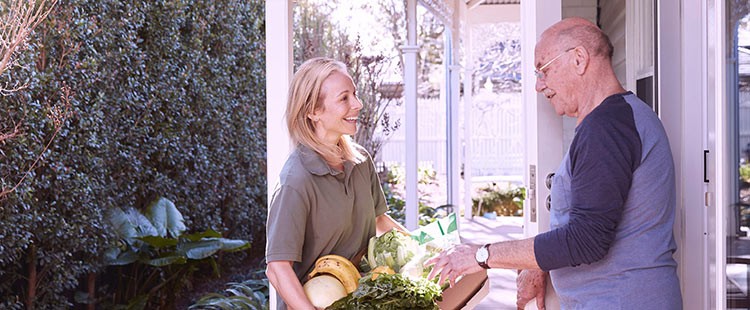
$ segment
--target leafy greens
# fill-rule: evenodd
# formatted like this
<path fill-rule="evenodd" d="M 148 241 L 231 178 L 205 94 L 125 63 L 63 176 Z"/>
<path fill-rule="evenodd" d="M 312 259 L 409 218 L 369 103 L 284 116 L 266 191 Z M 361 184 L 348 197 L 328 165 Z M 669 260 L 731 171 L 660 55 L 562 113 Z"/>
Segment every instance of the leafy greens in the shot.
<path fill-rule="evenodd" d="M 326 309 L 336 310 L 341 309 L 381 310 L 410 309 L 420 310 L 425 309 L 439 309 L 436 302 L 442 300 L 442 292 L 440 287 L 435 282 L 424 279 L 410 279 L 400 274 L 381 274 L 374 280 L 369 277 L 365 277 L 361 278 L 357 289 L 345 297 L 335 302 Z"/>

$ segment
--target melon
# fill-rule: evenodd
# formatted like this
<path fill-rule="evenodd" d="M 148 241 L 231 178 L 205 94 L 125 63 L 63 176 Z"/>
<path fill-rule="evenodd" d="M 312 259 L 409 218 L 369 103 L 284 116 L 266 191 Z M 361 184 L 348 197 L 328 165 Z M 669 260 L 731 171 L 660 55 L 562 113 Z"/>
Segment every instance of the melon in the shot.
<path fill-rule="evenodd" d="M 347 295 L 346 290 L 342 283 L 338 279 L 333 276 L 325 274 L 316 276 L 306 282 L 303 286 L 306 296 L 316 308 L 325 308 L 329 306 L 334 302 L 346 296 Z"/>

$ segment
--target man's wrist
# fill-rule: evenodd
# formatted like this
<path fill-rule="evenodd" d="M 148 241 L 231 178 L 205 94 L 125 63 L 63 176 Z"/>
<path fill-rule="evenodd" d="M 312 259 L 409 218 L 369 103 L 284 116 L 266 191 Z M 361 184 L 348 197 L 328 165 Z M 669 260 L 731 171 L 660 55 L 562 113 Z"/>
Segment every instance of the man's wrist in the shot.
<path fill-rule="evenodd" d="M 490 244 L 488 243 L 478 249 L 475 255 L 475 259 L 480 266 L 485 269 L 490 269 L 490 267 L 488 263 L 489 261 L 490 254 L 489 250 Z"/>

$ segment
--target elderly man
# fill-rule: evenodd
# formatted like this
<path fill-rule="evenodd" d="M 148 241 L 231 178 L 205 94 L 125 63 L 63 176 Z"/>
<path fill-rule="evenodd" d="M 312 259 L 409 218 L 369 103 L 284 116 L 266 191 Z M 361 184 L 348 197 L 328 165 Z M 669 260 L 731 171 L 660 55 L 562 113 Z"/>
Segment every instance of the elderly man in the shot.
<path fill-rule="evenodd" d="M 519 287 L 517 304 L 520 309 L 535 297 L 538 308 L 544 308 L 544 291 L 548 272 L 563 309 L 682 309 L 681 293 L 673 257 L 676 247 L 672 233 L 676 201 L 675 196 L 674 165 L 667 137 L 660 121 L 652 110 L 632 93 L 625 91 L 615 76 L 611 63 L 612 46 L 607 36 L 595 25 L 582 18 L 569 18 L 556 23 L 543 33 L 535 49 L 536 77 L 536 90 L 545 95 L 558 114 L 577 118 L 575 137 L 551 181 L 551 230 L 528 239 L 495 243 L 482 246 L 458 245 L 445 251 L 426 263 L 434 266 L 430 278 L 440 274 L 440 281 L 447 279 L 453 284 L 458 276 L 490 268 L 521 269 L 518 280 Z"/>

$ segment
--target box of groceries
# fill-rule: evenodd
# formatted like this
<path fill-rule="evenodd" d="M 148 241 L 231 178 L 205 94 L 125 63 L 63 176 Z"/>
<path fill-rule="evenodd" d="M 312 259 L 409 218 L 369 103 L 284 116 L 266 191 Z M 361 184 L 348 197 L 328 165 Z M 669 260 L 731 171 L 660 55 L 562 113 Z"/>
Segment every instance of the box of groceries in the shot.
<path fill-rule="evenodd" d="M 409 233 L 394 230 L 370 239 L 367 250 L 357 267 L 347 259 L 330 254 L 319 259 L 305 286 L 305 291 L 312 302 L 318 307 L 329 309 L 471 309 L 487 295 L 489 288 L 489 281 L 486 271 L 463 276 L 450 288 L 447 283 L 438 284 L 438 279 L 427 280 L 431 267 L 424 267 L 425 261 L 451 246 L 458 243 L 459 239 L 455 214 L 451 214 L 443 218 Z"/>
<path fill-rule="evenodd" d="M 466 275 L 459 279 L 453 287 L 448 287 L 443 290 L 442 296 L 442 300 L 437 302 L 437 306 L 441 309 L 472 309 L 488 295 L 490 285 L 487 271 L 485 270 L 472 274 Z M 458 232 L 457 219 L 456 213 L 452 213 L 445 217 L 411 232 L 413 238 L 426 247 L 433 248 L 445 249 L 461 242 Z"/>

